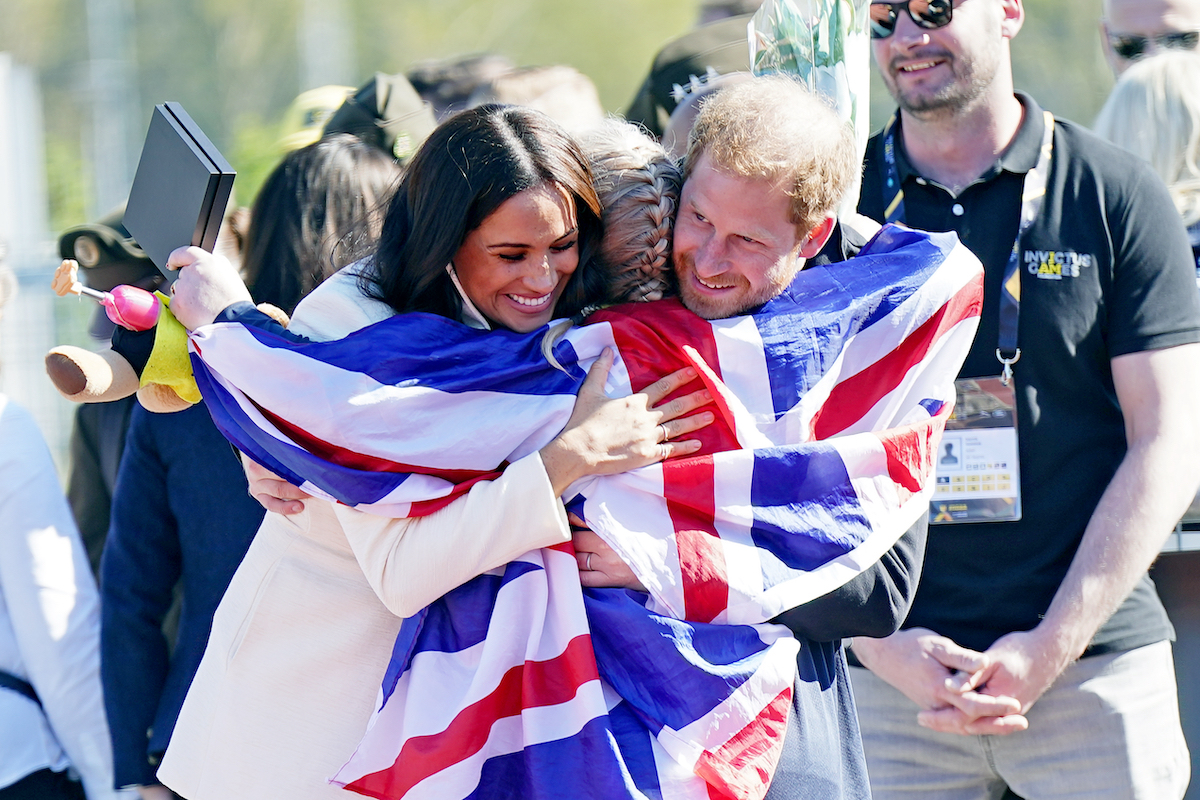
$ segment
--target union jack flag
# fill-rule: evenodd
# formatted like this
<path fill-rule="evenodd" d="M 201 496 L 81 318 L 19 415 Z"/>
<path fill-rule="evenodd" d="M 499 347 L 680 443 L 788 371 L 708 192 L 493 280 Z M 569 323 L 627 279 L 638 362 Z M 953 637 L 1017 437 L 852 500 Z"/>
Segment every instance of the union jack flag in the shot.
<path fill-rule="evenodd" d="M 798 643 L 770 618 L 835 589 L 875 562 L 928 507 L 936 443 L 954 401 L 953 381 L 974 335 L 982 298 L 982 268 L 952 234 L 926 234 L 888 225 L 851 261 L 803 270 L 788 289 L 752 315 L 705 322 L 674 301 L 612 307 L 559 336 L 476 331 L 438 316 L 400 315 L 336 342 L 299 344 L 253 326 L 226 322 L 198 330 L 191 339 L 197 378 L 216 423 L 240 450 L 316 495 L 393 517 L 428 513 L 550 441 L 566 423 L 587 368 L 607 346 L 619 352 L 606 389 L 614 396 L 633 392 L 685 364 L 694 365 L 715 398 L 718 421 L 696 435 L 705 443 L 699 454 L 613 476 L 593 476 L 572 486 L 565 499 L 622 557 L 649 591 L 581 590 L 571 546 L 536 551 L 463 585 L 403 624 L 369 730 L 334 782 L 368 796 L 394 798 L 576 797 L 761 798 L 769 787 L 787 725 Z"/>

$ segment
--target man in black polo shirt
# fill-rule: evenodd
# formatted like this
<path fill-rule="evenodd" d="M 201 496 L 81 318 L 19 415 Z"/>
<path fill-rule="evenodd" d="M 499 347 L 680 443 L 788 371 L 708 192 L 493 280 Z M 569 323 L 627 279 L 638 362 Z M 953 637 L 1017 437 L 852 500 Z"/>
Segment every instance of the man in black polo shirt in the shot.
<path fill-rule="evenodd" d="M 998 353 L 1009 360 L 1015 379 L 1022 516 L 1018 521 L 935 525 L 930 530 L 924 574 L 904 630 L 883 640 L 854 640 L 853 651 L 865 669 L 852 670 L 875 798 L 992 798 L 1008 789 L 1025 798 L 1182 797 L 1190 770 L 1179 724 L 1169 641 L 1174 633 L 1145 572 L 1193 495 L 1200 475 L 1195 398 L 1200 395 L 1200 312 L 1186 237 L 1166 190 L 1145 165 L 1067 122 L 1053 120 L 1030 98 L 1013 92 L 1009 43 L 1024 21 L 1021 0 L 914 0 L 871 4 L 873 50 L 885 82 L 901 109 L 893 123 L 869 144 L 859 210 L 870 217 L 932 230 L 954 230 L 986 265 L 982 324 L 962 377 L 999 376 Z"/>

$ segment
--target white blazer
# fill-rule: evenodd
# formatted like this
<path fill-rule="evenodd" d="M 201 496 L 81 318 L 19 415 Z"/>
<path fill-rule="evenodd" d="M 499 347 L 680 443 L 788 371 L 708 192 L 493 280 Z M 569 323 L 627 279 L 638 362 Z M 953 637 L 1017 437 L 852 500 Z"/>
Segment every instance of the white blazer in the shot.
<path fill-rule="evenodd" d="M 531 550 L 571 540 L 564 509 L 552 489 L 537 453 L 511 464 L 499 480 L 476 484 L 468 494 L 426 518 L 393 521 L 310 498 L 303 513 L 289 517 L 268 513 L 217 610 L 205 655 L 187 696 L 157 777 L 188 800 L 228 800 L 232 798 L 345 799 L 347 792 L 326 782 L 351 755 L 367 725 L 401 620 L 459 584 Z M 362 297 L 348 268 L 320 286 L 298 306 L 291 328 L 315 339 L 336 338 L 391 314 L 385 305 Z"/>

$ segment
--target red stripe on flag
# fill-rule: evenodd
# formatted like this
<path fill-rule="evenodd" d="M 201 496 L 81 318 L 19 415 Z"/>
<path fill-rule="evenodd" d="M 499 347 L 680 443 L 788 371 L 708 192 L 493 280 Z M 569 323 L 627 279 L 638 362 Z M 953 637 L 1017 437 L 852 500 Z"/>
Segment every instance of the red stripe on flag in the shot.
<path fill-rule="evenodd" d="M 862 371 L 839 382 L 813 418 L 810 426 L 812 440 L 824 440 L 844 430 L 864 416 L 876 403 L 899 385 L 912 367 L 920 363 L 936 341 L 964 319 L 979 315 L 982 299 L 982 274 L 961 289 L 895 349 Z"/>
<path fill-rule="evenodd" d="M 723 550 L 713 522 L 715 507 L 712 458 L 704 454 L 663 462 L 664 495 L 675 531 L 681 569 L 686 619 L 708 623 L 725 609 L 728 602 L 728 583 Z M 698 367 L 697 359 L 707 366 L 710 376 L 699 370 L 703 384 L 720 377 L 720 362 L 711 324 L 685 308 L 677 299 L 652 304 L 635 303 L 612 307 L 592 315 L 588 322 L 608 322 L 635 391 L 640 391 L 653 382 L 686 366 Z M 715 423 L 686 436 L 702 441 L 701 454 L 737 449 L 738 445 L 732 415 L 718 405 Z M 673 398 L 699 389 L 694 381 L 668 397 Z M 681 341 L 689 343 L 688 353 L 678 346 Z M 715 398 L 720 392 L 709 384 Z"/>
<path fill-rule="evenodd" d="M 745 800 L 762 800 L 769 788 L 781 755 L 789 716 L 791 712 L 792 689 L 790 686 L 773 699 L 760 714 L 715 753 L 707 751 L 702 754 L 694 771 L 708 783 L 710 798 Z"/>
<path fill-rule="evenodd" d="M 499 473 L 489 470 L 476 470 L 436 468 L 407 464 L 356 452 L 323 440 L 259 405 L 254 404 L 264 417 L 297 445 L 312 454 L 336 465 L 368 472 L 419 474 L 439 477 L 453 483 L 475 480 Z"/>
<path fill-rule="evenodd" d="M 902 502 L 920 491 L 933 471 L 934 450 L 940 440 L 947 414 L 944 408 L 942 413 L 927 421 L 895 429 L 879 434 L 886 456 L 889 476 L 896 485 Z"/>
<path fill-rule="evenodd" d="M 590 636 L 582 635 L 571 639 L 561 655 L 546 661 L 528 661 L 507 671 L 493 692 L 462 710 L 443 732 L 408 739 L 391 767 L 362 777 L 344 787 L 349 790 L 377 798 L 401 798 L 418 783 L 478 753 L 486 743 L 494 723 L 505 718 L 519 715 L 524 709 L 562 704 L 574 698 L 581 686 L 599 678 Z"/>
<path fill-rule="evenodd" d="M 715 467 L 711 456 L 697 456 L 663 462 L 664 497 L 674 527 L 681 571 L 685 609 L 684 619 L 709 623 L 727 608 L 729 596 L 728 579 L 722 544 L 714 523 L 715 509 L 714 481 Z"/>
<path fill-rule="evenodd" d="M 613 336 L 635 392 L 640 391 L 661 378 L 682 368 L 695 365 L 680 343 L 687 343 L 717 378 L 722 374 L 712 324 L 689 311 L 675 298 L 651 304 L 643 303 L 624 304 L 599 311 L 588 318 L 588 323 L 607 322 L 612 326 Z M 739 447 L 731 415 L 718 405 L 715 422 L 693 433 L 686 434 L 688 439 L 699 439 L 702 443 L 701 453 L 728 451 Z M 699 390 L 707 381 L 702 372 L 699 381 L 693 381 L 665 398 L 670 399 Z M 715 398 L 719 393 L 709 384 Z"/>
<path fill-rule="evenodd" d="M 736 432 L 737 428 L 735 416 L 729 404 L 727 395 L 731 394 L 729 389 L 725 386 L 716 373 L 704 360 L 695 349 L 687 345 L 683 345 L 681 349 L 695 368 L 701 379 L 711 393 L 713 405 L 716 407 L 718 418 L 722 420 L 729 431 Z"/>
<path fill-rule="evenodd" d="M 576 553 L 572 540 L 547 547 L 542 549 L 557 551 L 574 557 Z"/>
<path fill-rule="evenodd" d="M 483 481 L 495 480 L 501 476 L 502 471 L 494 471 L 479 475 L 463 482 L 454 485 L 446 495 L 436 498 L 411 502 L 408 517 L 422 517 L 433 513 L 445 507 L 466 493 L 476 484 Z"/>

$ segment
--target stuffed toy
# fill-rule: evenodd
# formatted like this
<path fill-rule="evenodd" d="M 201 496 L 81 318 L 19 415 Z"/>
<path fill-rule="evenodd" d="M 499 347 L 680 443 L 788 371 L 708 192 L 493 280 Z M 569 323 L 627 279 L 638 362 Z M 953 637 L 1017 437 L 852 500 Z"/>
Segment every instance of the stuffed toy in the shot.
<path fill-rule="evenodd" d="M 48 375 L 59 392 L 70 401 L 88 403 L 113 401 L 136 393 L 138 401 L 151 412 L 166 413 L 182 410 L 199 401 L 201 397 L 192 374 L 187 348 L 187 332 L 170 311 L 168 297 L 160 292 L 151 292 L 135 286 L 119 285 L 105 292 L 87 288 L 78 279 L 78 263 L 66 258 L 55 272 L 52 287 L 58 296 L 89 296 L 101 304 L 110 320 L 116 324 L 110 349 L 94 352 L 72 346 L 57 346 L 47 354 L 45 362 Z M 287 314 L 271 304 L 259 304 L 259 309 L 286 327 L 289 321 Z"/>

